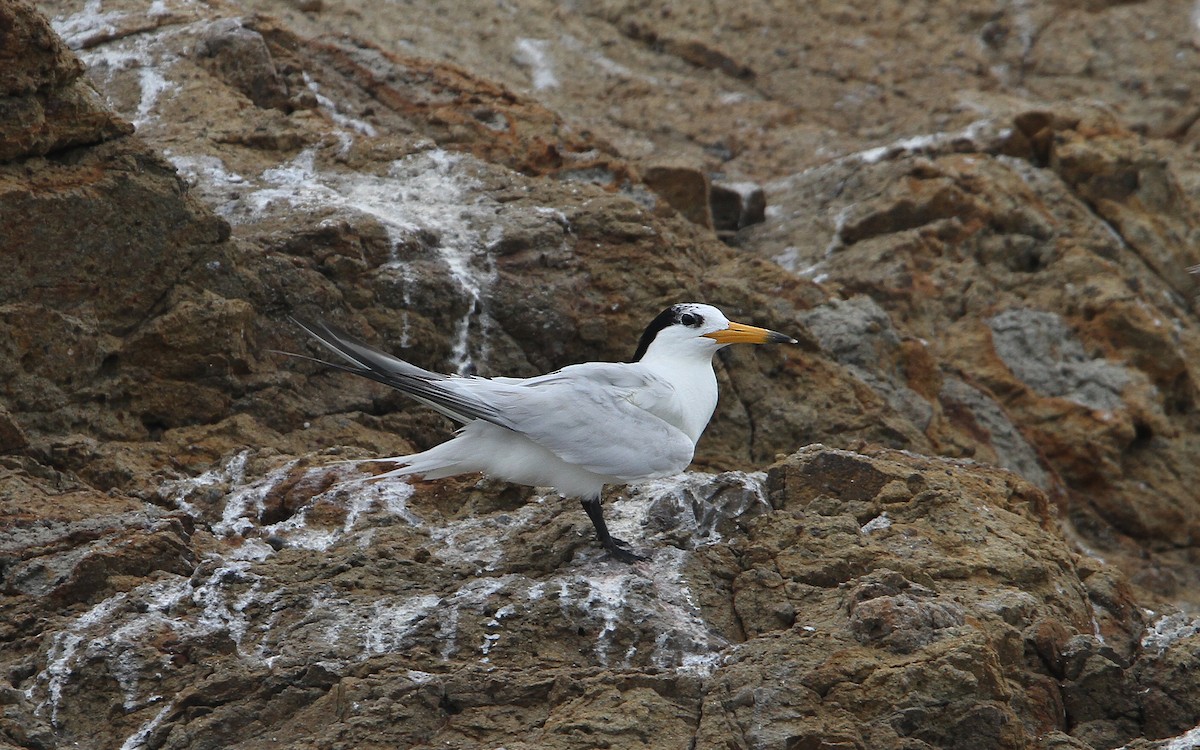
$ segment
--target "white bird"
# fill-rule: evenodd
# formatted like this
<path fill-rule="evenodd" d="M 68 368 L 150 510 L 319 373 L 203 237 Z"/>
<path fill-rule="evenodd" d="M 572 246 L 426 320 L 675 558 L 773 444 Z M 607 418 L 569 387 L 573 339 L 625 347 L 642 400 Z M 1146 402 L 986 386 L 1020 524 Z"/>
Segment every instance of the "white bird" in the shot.
<path fill-rule="evenodd" d="M 420 453 L 384 459 L 401 465 L 377 478 L 418 474 L 429 480 L 475 471 L 523 485 L 552 487 L 566 497 L 579 497 L 595 528 L 599 542 L 614 558 L 627 562 L 643 558 L 632 551 L 627 543 L 610 536 L 601 511 L 601 491 L 606 484 L 626 484 L 681 473 L 691 462 L 697 442 L 714 412 L 719 394 L 711 357 L 731 343 L 798 343 L 791 336 L 730 321 L 719 309 L 706 304 L 682 303 L 664 310 L 645 329 L 631 363 L 590 362 L 568 366 L 549 374 L 528 378 L 453 376 L 428 371 L 380 351 L 324 323 L 297 323 L 319 342 L 342 358 L 346 363 L 322 363 L 392 386 L 463 425 L 452 439 Z"/>

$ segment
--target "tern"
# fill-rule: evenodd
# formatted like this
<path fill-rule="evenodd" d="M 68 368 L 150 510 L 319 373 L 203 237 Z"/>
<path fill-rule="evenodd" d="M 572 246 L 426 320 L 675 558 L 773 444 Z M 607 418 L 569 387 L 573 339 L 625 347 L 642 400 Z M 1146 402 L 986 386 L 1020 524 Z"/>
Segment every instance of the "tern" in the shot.
<path fill-rule="evenodd" d="M 706 304 L 681 302 L 665 309 L 646 327 L 631 362 L 586 362 L 531 378 L 461 376 L 433 373 L 383 352 L 323 322 L 294 322 L 343 361 L 321 363 L 395 388 L 462 425 L 453 438 L 424 452 L 378 460 L 400 465 L 375 479 L 411 475 L 432 479 L 477 472 L 518 484 L 553 488 L 564 496 L 579 498 L 594 527 L 598 541 L 613 558 L 625 562 L 646 559 L 609 533 L 601 508 L 601 494 L 605 485 L 622 485 L 681 473 L 692 462 L 695 446 L 718 404 L 718 385 L 712 362 L 715 352 L 730 344 L 798 343 L 792 336 L 731 321 L 717 308 Z"/>

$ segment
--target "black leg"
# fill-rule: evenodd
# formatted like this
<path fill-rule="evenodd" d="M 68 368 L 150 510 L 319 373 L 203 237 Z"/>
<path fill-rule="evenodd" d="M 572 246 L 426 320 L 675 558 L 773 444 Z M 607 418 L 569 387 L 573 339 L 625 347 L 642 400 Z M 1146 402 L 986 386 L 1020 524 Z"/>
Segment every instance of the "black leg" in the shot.
<path fill-rule="evenodd" d="M 630 545 L 622 540 L 612 537 L 609 532 L 602 513 L 601 501 L 599 497 L 581 498 L 581 504 L 595 527 L 597 537 L 600 543 L 609 554 L 616 559 L 628 563 L 649 558 L 635 553 L 630 549 Z"/>

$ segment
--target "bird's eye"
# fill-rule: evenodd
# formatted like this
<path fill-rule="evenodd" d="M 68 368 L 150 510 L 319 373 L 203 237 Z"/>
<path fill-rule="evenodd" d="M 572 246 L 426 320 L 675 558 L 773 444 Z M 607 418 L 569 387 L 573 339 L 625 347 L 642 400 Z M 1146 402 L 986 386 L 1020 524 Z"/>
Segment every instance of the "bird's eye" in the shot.
<path fill-rule="evenodd" d="M 698 327 L 703 323 L 703 319 L 701 316 L 691 313 L 683 313 L 679 318 L 679 322 L 683 325 L 690 327 Z"/>

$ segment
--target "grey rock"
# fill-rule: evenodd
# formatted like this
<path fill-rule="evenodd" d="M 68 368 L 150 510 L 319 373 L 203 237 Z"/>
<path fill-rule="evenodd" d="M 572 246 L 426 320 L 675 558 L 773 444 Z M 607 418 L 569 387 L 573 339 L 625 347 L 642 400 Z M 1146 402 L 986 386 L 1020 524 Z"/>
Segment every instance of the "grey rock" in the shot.
<path fill-rule="evenodd" d="M 1121 407 L 1123 389 L 1134 378 L 1123 366 L 1099 357 L 1088 356 L 1080 342 L 1056 314 L 1028 309 L 1008 309 L 990 318 L 987 322 L 993 333 L 997 353 L 1021 380 L 1037 391 L 1046 395 L 1065 398 L 1090 408 L 1111 411 Z"/>

